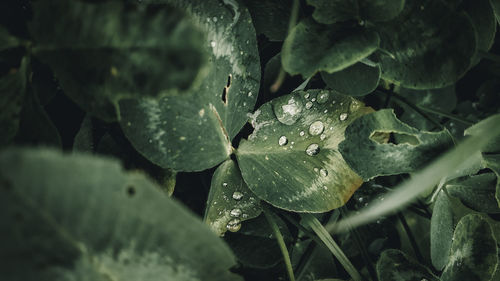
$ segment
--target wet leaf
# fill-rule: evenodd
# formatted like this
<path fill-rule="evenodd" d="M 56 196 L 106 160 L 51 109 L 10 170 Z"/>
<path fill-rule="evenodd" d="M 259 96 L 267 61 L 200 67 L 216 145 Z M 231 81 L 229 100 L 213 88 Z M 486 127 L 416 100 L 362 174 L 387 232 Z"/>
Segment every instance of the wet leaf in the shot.
<path fill-rule="evenodd" d="M 285 41 L 282 50 L 282 63 L 284 70 L 293 75 L 300 74 L 306 79 L 319 71 L 324 71 L 328 73 L 332 73 L 346 68 L 371 54 L 378 48 L 379 42 L 379 37 L 376 32 L 361 27 L 347 28 L 343 25 L 339 24 L 327 26 L 315 23 L 311 20 L 303 20 L 295 26 Z"/>
<path fill-rule="evenodd" d="M 22 107 L 27 89 L 27 70 L 29 63 L 29 57 L 24 57 L 21 62 L 19 68 L 13 69 L 8 73 L 0 78 L 0 127 L 2 131 L 0 135 L 0 146 L 3 146 L 9 143 L 14 137 L 16 135 L 19 128 L 19 123 Z"/>
<path fill-rule="evenodd" d="M 243 221 L 257 217 L 262 211 L 260 200 L 248 189 L 235 162 L 231 160 L 227 160 L 216 169 L 211 182 L 210 192 L 207 201 L 204 221 L 208 224 L 217 235 L 222 236 L 226 231 L 237 232 L 241 227 Z"/>
<path fill-rule="evenodd" d="M 432 271 L 425 266 L 420 264 L 412 258 L 400 251 L 395 249 L 390 249 L 383 252 L 377 263 L 376 269 L 378 277 L 380 281 L 419 281 L 423 280 L 432 281 L 439 281 L 440 279 L 432 273 Z"/>
<path fill-rule="evenodd" d="M 471 20 L 463 13 L 456 12 L 441 0 L 427 0 L 423 1 L 407 1 L 404 9 L 398 17 L 391 21 L 376 25 L 380 35 L 380 47 L 392 55 L 384 53 L 380 54 L 380 60 L 383 78 L 407 88 L 419 89 L 440 88 L 453 84 L 465 74 L 471 64 L 471 59 L 476 51 L 476 34 Z"/>
<path fill-rule="evenodd" d="M 447 131 L 433 132 L 420 131 L 405 124 L 397 119 L 393 111 L 388 109 L 384 109 L 364 116 L 355 121 L 346 129 L 345 140 L 339 144 L 339 150 L 344 158 L 351 168 L 359 174 L 365 181 L 378 176 L 385 175 L 391 175 L 411 172 L 415 171 L 444 151 L 453 145 L 451 137 Z M 387 143 L 387 134 L 398 135 L 405 135 L 405 143 Z"/>
<path fill-rule="evenodd" d="M 236 154 L 243 177 L 249 188 L 261 199 L 277 207 L 298 212 L 323 212 L 342 206 L 362 183 L 362 179 L 348 167 L 338 150 L 337 146 L 344 138 L 344 130 L 352 121 L 362 115 L 372 111 L 357 100 L 325 90 L 308 90 L 295 92 L 275 99 L 265 104 L 256 111 L 252 118 L 253 133 L 246 140 L 242 140 Z"/>
<path fill-rule="evenodd" d="M 227 270 L 235 264 L 235 259 L 227 246 L 220 240 L 194 215 L 174 200 L 169 198 L 145 177 L 137 173 L 125 173 L 117 161 L 85 155 L 64 155 L 51 150 L 15 149 L 0 153 L 0 194 L 0 231 L 0 256 L 5 262 L 0 265 L 1 276 L 8 280 L 163 280 L 167 277 L 174 280 L 242 280 Z M 86 173 L 93 176 L 82 177 Z"/>
<path fill-rule="evenodd" d="M 462 280 L 470 280 L 487 281 L 491 279 L 498 263 L 498 255 L 497 242 L 493 234 L 492 229 L 488 222 L 481 216 L 475 214 L 471 214 L 462 218 L 458 223 L 453 236 L 449 261 L 441 276 L 441 281 Z"/>
<path fill-rule="evenodd" d="M 336 90 L 343 94 L 353 96 L 363 96 L 372 92 L 378 85 L 380 77 L 380 68 L 378 65 L 372 66 L 367 65 L 361 62 L 358 62 L 340 71 L 329 74 L 325 72 L 321 72 L 321 76 L 322 78 L 329 88 Z"/>
<path fill-rule="evenodd" d="M 231 141 L 247 121 L 247 115 L 253 108 L 257 97 L 261 73 L 255 33 L 248 11 L 242 6 L 234 6 L 214 0 L 181 1 L 172 0 L 168 2 L 189 12 L 195 23 L 208 37 L 203 46 L 210 55 L 207 76 L 201 81 L 200 85 L 189 94 L 180 96 L 157 99 L 129 99 L 120 101 L 120 109 L 122 118 L 120 122 L 122 129 L 135 148 L 149 160 L 157 165 L 184 171 L 199 171 L 215 166 L 228 158 L 232 151 Z"/>
<path fill-rule="evenodd" d="M 51 66 L 65 93 L 85 110 L 105 120 L 113 120 L 117 117 L 114 108 L 118 100 L 127 97 L 158 96 L 174 94 L 188 90 L 195 80 L 202 76 L 202 70 L 207 58 L 202 48 L 204 36 L 183 12 L 167 4 L 134 3 L 130 1 L 126 4 L 121 1 L 90 2 L 55 0 L 33 2 L 34 17 L 30 25 L 30 32 L 35 42 L 34 53 L 44 62 Z"/>

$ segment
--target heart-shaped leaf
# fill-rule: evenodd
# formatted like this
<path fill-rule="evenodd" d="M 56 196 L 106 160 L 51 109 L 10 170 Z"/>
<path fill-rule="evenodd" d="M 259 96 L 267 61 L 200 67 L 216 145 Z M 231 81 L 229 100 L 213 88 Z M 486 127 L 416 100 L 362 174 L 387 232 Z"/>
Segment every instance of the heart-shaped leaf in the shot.
<path fill-rule="evenodd" d="M 0 266 L 4 280 L 163 280 L 242 280 L 227 270 L 236 263 L 230 249 L 194 215 L 182 206 L 165 195 L 145 177 L 137 173 L 125 173 L 117 161 L 83 155 L 63 155 L 50 150 L 17 149 L 0 152 L 0 231 L 0 256 L 3 261 Z"/>
<path fill-rule="evenodd" d="M 378 260 L 376 268 L 379 281 L 413 281 L 418 280 L 439 281 L 439 278 L 433 274 L 431 270 L 420 264 L 412 258 L 411 258 L 401 251 L 394 249 L 390 249 L 383 252 Z"/>
<path fill-rule="evenodd" d="M 321 76 L 327 86 L 343 94 L 353 96 L 363 96 L 372 92 L 378 85 L 380 77 L 380 69 L 379 65 L 371 66 L 358 62 L 340 71 L 329 74 L 325 72 L 321 72 Z"/>
<path fill-rule="evenodd" d="M 471 59 L 476 51 L 476 34 L 473 25 L 467 14 L 456 12 L 441 0 L 426 0 L 424 1 L 406 1 L 404 9 L 398 17 L 391 21 L 376 25 L 380 35 L 380 47 L 388 52 L 380 55 L 380 60 L 383 78 L 407 88 L 422 89 L 445 87 L 454 83 L 465 74 L 471 64 Z"/>
<path fill-rule="evenodd" d="M 117 1 L 92 2 L 55 0 L 33 2 L 34 18 L 29 27 L 36 44 L 34 52 L 40 59 L 51 66 L 66 94 L 85 110 L 105 120 L 113 120 L 117 117 L 113 107 L 120 98 L 130 97 L 168 95 L 187 90 L 202 73 L 202 69 L 207 60 L 203 48 L 204 36 L 181 10 L 166 4 L 154 4 Z"/>
<path fill-rule="evenodd" d="M 209 224 L 213 231 L 221 237 L 227 230 L 234 232 L 239 230 L 243 221 L 257 217 L 263 211 L 260 202 L 247 187 L 235 162 L 231 160 L 227 160 L 216 169 L 213 176 L 207 202 L 204 221 Z"/>
<path fill-rule="evenodd" d="M 420 131 L 405 124 L 397 119 L 393 111 L 388 109 L 384 109 L 364 116 L 356 120 L 346 129 L 345 136 L 345 140 L 339 144 L 339 150 L 346 161 L 365 181 L 378 176 L 385 175 L 391 175 L 416 171 L 420 167 L 453 145 L 452 139 L 449 133 L 445 130 L 438 132 L 430 132 Z M 397 135 L 401 135 L 405 136 L 405 143 L 387 143 L 387 134 Z"/>
<path fill-rule="evenodd" d="M 497 244 L 490 225 L 482 216 L 474 214 L 469 214 L 461 219 L 458 223 L 453 236 L 449 261 L 441 276 L 441 281 L 464 280 L 490 281 L 496 269 L 498 262 L 498 251 Z"/>
<path fill-rule="evenodd" d="M 324 71 L 328 73 L 339 71 L 351 65 L 373 53 L 378 48 L 379 42 L 379 37 L 376 32 L 360 27 L 347 27 L 341 24 L 327 25 L 323 25 L 316 23 L 309 19 L 305 19 L 295 26 L 285 40 L 282 50 L 282 64 L 284 69 L 291 74 L 300 74 L 304 77 L 307 78 L 319 71 Z"/>
<path fill-rule="evenodd" d="M 348 167 L 338 150 L 337 146 L 344 138 L 344 130 L 354 119 L 373 110 L 352 98 L 336 94 L 326 90 L 309 90 L 305 92 L 299 91 L 275 99 L 261 106 L 252 117 L 253 133 L 246 140 L 242 140 L 236 154 L 243 177 L 249 188 L 260 198 L 279 208 L 301 212 L 324 212 L 342 206 L 362 183 L 362 179 Z"/>
<path fill-rule="evenodd" d="M 0 138 L 0 146 L 8 144 L 16 134 L 19 128 L 19 119 L 27 87 L 27 68 L 30 61 L 28 57 L 24 57 L 21 62 L 19 68 L 11 69 L 9 73 L 2 77 L 0 77 L 0 127 L 2 131 Z"/>
<path fill-rule="evenodd" d="M 189 94 L 158 99 L 128 99 L 120 101 L 121 119 L 120 123 L 127 137 L 136 149 L 148 159 L 157 165 L 185 171 L 194 171 L 203 170 L 214 166 L 228 158 L 232 151 L 231 141 L 247 121 L 247 114 L 254 108 L 260 81 L 260 64 L 256 44 L 256 35 L 248 12 L 243 6 L 222 5 L 216 0 L 179 1 L 173 0 L 169 2 L 189 12 L 195 23 L 208 35 L 204 47 L 210 54 L 208 74 L 198 87 Z"/>

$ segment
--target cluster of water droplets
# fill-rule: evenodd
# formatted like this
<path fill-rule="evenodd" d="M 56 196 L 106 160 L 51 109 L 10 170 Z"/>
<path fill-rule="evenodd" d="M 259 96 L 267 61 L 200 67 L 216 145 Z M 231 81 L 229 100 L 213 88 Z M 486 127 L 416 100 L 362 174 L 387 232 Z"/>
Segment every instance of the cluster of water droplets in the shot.
<path fill-rule="evenodd" d="M 240 208 L 235 207 L 229 211 L 229 216 L 230 214 L 231 218 L 226 225 L 226 229 L 229 231 L 233 232 L 237 232 L 241 227 L 241 217 L 245 217 L 246 216 Z M 232 199 L 237 202 L 241 200 L 244 196 L 243 192 L 238 191 L 234 191 L 231 196 Z M 228 187 L 228 183 L 224 182 L 225 183 L 222 183 L 223 188 L 227 188 Z"/>

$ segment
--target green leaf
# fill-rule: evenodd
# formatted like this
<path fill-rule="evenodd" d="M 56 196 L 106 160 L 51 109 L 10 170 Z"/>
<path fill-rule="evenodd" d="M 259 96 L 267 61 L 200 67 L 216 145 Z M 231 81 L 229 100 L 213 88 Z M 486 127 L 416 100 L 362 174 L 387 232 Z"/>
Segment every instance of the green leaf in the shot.
<path fill-rule="evenodd" d="M 358 9 L 358 1 L 356 0 L 307 0 L 307 3 L 315 7 L 314 11 L 312 16 L 317 22 L 325 24 L 331 24 L 351 19 L 356 18 L 359 12 Z"/>
<path fill-rule="evenodd" d="M 495 16 L 496 19 L 499 24 L 500 24 L 500 0 L 490 0 L 490 3 L 493 9 Z"/>
<path fill-rule="evenodd" d="M 494 42 L 496 30 L 496 22 L 495 15 L 489 0 L 460 0 L 460 8 L 466 12 L 469 16 L 474 26 L 477 33 L 477 49 L 483 51 L 488 51 L 492 46 Z"/>
<path fill-rule="evenodd" d="M 476 51 L 476 34 L 471 20 L 463 13 L 456 12 L 441 0 L 426 0 L 424 1 L 407 1 L 404 9 L 398 17 L 391 21 L 377 25 L 381 40 L 380 47 L 389 53 L 380 53 L 380 60 L 383 78 L 407 88 L 419 89 L 440 88 L 453 84 L 466 73 L 471 63 L 471 59 Z"/>
<path fill-rule="evenodd" d="M 363 96 L 372 92 L 378 85 L 380 77 L 380 68 L 378 65 L 374 66 L 369 66 L 361 62 L 358 62 L 340 71 L 329 74 L 325 72 L 321 72 L 321 76 L 323 80 L 327 85 L 330 88 L 340 92 L 340 93 L 352 96 Z"/>
<path fill-rule="evenodd" d="M 495 197 L 498 205 L 500 208 L 500 154 L 491 154 L 489 155 L 483 155 L 484 165 L 487 168 L 491 169 L 495 174 L 497 178 L 496 183 L 496 188 Z"/>
<path fill-rule="evenodd" d="M 392 19 L 399 15 L 403 10 L 404 6 L 407 1 L 403 0 L 358 0 L 359 4 L 360 14 L 361 18 L 367 20 L 376 22 L 383 21 L 387 21 Z"/>
<path fill-rule="evenodd" d="M 212 167 L 228 158 L 232 152 L 231 141 L 247 121 L 247 114 L 253 110 L 258 92 L 261 72 L 255 33 L 248 11 L 243 6 L 220 5 L 218 0 L 176 1 L 169 2 L 188 11 L 195 22 L 208 37 L 204 45 L 210 55 L 208 73 L 200 86 L 187 95 L 158 99 L 129 99 L 120 101 L 121 118 L 120 123 L 125 134 L 135 148 L 149 160 L 160 166 L 186 171 L 198 171 Z"/>
<path fill-rule="evenodd" d="M 441 281 L 464 280 L 468 280 L 489 281 L 493 275 L 498 263 L 498 255 L 497 242 L 494 237 L 491 226 L 481 215 L 471 214 L 462 218 L 458 223 L 453 236 L 449 261 L 441 276 Z"/>
<path fill-rule="evenodd" d="M 349 165 L 354 170 L 366 181 L 372 178 L 383 175 L 390 175 L 413 172 L 453 145 L 452 139 L 447 131 L 433 132 L 420 131 L 405 124 L 397 119 L 392 109 L 383 109 L 360 118 L 347 127 L 345 134 L 345 140 L 339 144 L 339 151 Z M 405 143 L 387 143 L 387 134 L 402 135 L 406 137 Z"/>
<path fill-rule="evenodd" d="M 50 150 L 14 149 L 0 152 L 0 234 L 0 256 L 3 261 L 0 270 L 5 280 L 163 280 L 242 280 L 227 270 L 235 264 L 234 257 L 227 246 L 218 238 L 194 215 L 174 200 L 169 198 L 145 177 L 137 173 L 125 173 L 117 161 L 85 155 L 63 155 Z"/>
<path fill-rule="evenodd" d="M 166 4 L 152 4 L 116 1 L 96 2 L 92 3 L 77 1 L 70 2 L 62 0 L 47 0 L 33 3 L 34 16 L 30 26 L 30 32 L 35 42 L 34 54 L 53 68 L 54 72 L 66 94 L 85 110 L 105 120 L 114 120 L 116 116 L 114 107 L 119 100 L 126 97 L 134 97 L 170 95 L 185 91 L 203 74 L 202 70 L 207 58 L 202 47 L 204 36 L 185 14 L 178 9 Z"/>
<path fill-rule="evenodd" d="M 73 146 L 73 151 L 92 153 L 94 152 L 94 137 L 92 117 L 87 114 L 84 118 L 82 122 L 79 130 L 76 135 L 74 139 Z"/>
<path fill-rule="evenodd" d="M 298 212 L 324 212 L 342 206 L 362 183 L 361 179 L 348 167 L 337 149 L 338 143 L 344 139 L 344 130 L 353 120 L 372 110 L 353 98 L 335 94 L 326 90 L 309 90 L 295 92 L 275 99 L 261 106 L 252 117 L 253 133 L 245 140 L 241 141 L 236 154 L 243 177 L 249 188 L 261 199 L 277 207 Z"/>
<path fill-rule="evenodd" d="M 256 30 L 257 34 L 263 34 L 271 41 L 283 41 L 287 35 L 288 25 L 293 0 L 276 0 L 272 1 L 264 0 L 243 0 L 242 2 L 246 5 L 252 17 L 252 20 Z"/>
<path fill-rule="evenodd" d="M 486 153 L 500 153 L 500 136 L 495 136 L 481 151 L 481 152 Z M 481 125 L 480 123 L 476 123 L 465 130 L 464 133 L 465 136 L 475 136 L 480 135 L 483 130 L 484 130 Z M 494 118 L 499 118 L 500 114 L 496 114 L 489 117 L 486 119 L 494 120 Z"/>
<path fill-rule="evenodd" d="M 27 87 L 27 69 L 30 61 L 28 57 L 24 57 L 21 62 L 19 68 L 11 69 L 8 74 L 0 78 L 0 127 L 2 131 L 0 135 L 0 146 L 3 146 L 9 143 L 17 133 L 19 126 L 20 115 Z"/>
<path fill-rule="evenodd" d="M 293 28 L 291 32 L 287 37 L 282 48 L 282 63 L 284 70 L 293 75 L 300 74 L 306 79 L 319 71 L 324 71 L 328 73 L 339 71 L 355 63 L 371 54 L 378 48 L 379 42 L 379 37 L 376 32 L 360 27 L 353 27 L 349 28 L 341 24 L 329 25 L 323 25 L 315 23 L 311 20 L 303 20 Z"/>
<path fill-rule="evenodd" d="M 225 160 L 216 170 L 212 178 L 210 190 L 207 201 L 204 221 L 209 224 L 212 229 L 217 235 L 222 236 L 228 230 L 234 232 L 239 230 L 243 221 L 257 217 L 262 211 L 261 203 L 247 187 L 236 164 L 233 160 Z"/>
<path fill-rule="evenodd" d="M 6 49 L 18 47 L 21 43 L 19 39 L 11 35 L 5 26 L 1 25 L 0 26 L 0 51 L 6 50 Z"/>
<path fill-rule="evenodd" d="M 441 191 L 438 195 L 433 207 L 430 230 L 430 248 L 432 265 L 438 270 L 442 270 L 447 264 L 449 259 L 452 242 L 453 233 L 455 226 L 460 218 L 452 212 L 460 206 L 457 204 L 453 205 L 454 201 L 451 201 L 449 197 L 445 193 Z"/>
<path fill-rule="evenodd" d="M 495 198 L 495 194 L 497 178 L 494 173 L 485 173 L 481 174 L 475 175 L 469 177 L 459 178 L 446 183 L 445 186 L 449 194 L 458 198 L 468 207 L 476 211 L 487 213 L 500 213 L 500 209 L 496 199 Z"/>
<path fill-rule="evenodd" d="M 412 258 L 400 251 L 395 249 L 390 249 L 383 252 L 377 263 L 376 269 L 379 281 L 420 281 L 422 280 L 435 281 L 441 280 L 433 274 L 432 271 L 425 266 L 420 264 Z"/>

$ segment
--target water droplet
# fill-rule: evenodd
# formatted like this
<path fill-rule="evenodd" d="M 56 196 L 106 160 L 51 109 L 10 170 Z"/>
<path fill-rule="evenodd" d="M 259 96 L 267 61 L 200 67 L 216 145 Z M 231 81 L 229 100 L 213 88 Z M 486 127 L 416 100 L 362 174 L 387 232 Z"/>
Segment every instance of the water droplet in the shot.
<path fill-rule="evenodd" d="M 344 121 L 348 118 L 348 114 L 346 113 L 341 113 L 339 117 L 340 121 Z"/>
<path fill-rule="evenodd" d="M 216 46 L 216 42 L 215 41 L 211 41 L 210 43 L 211 47 L 215 47 Z"/>
<path fill-rule="evenodd" d="M 319 104 L 323 104 L 327 102 L 329 98 L 329 93 L 325 91 L 323 91 L 318 95 L 317 100 L 317 101 Z"/>
<path fill-rule="evenodd" d="M 322 168 L 321 170 L 320 168 L 320 175 L 324 177 L 328 176 L 328 171 L 326 169 Z"/>
<path fill-rule="evenodd" d="M 235 200 L 241 200 L 243 196 L 243 194 L 241 192 L 237 191 L 236 191 L 232 194 L 232 198 Z"/>
<path fill-rule="evenodd" d="M 304 136 L 306 134 L 304 133 L 306 132 L 303 131 L 299 132 L 300 137 L 301 136 Z"/>
<path fill-rule="evenodd" d="M 312 143 L 314 144 L 311 144 L 307 147 L 305 152 L 306 152 L 307 155 L 312 156 L 317 155 L 319 153 L 320 149 L 318 144 Z"/>
<path fill-rule="evenodd" d="M 236 232 L 241 229 L 241 223 L 240 219 L 236 218 L 234 218 L 229 221 L 226 226 L 227 230 L 228 230 L 232 232 Z"/>
<path fill-rule="evenodd" d="M 222 183 L 223 188 L 224 187 L 227 187 L 229 185 L 227 184 L 229 183 L 226 182 Z"/>
<path fill-rule="evenodd" d="M 314 170 L 313 168 L 314 172 L 318 172 L 319 170 L 319 168 L 314 168 Z"/>
<path fill-rule="evenodd" d="M 328 111 L 326 108 L 323 112 L 326 114 Z"/>
<path fill-rule="evenodd" d="M 353 112 L 359 109 L 361 105 L 359 104 L 361 103 L 355 100 L 353 100 L 350 105 L 350 111 Z"/>
<path fill-rule="evenodd" d="M 313 103 L 309 101 L 310 102 L 307 102 L 305 106 L 307 108 L 305 109 L 310 109 L 313 105 Z"/>
<path fill-rule="evenodd" d="M 309 128 L 309 133 L 314 136 L 316 135 L 320 135 L 324 130 L 324 126 L 322 122 L 320 121 L 316 121 L 312 123 Z"/>
<path fill-rule="evenodd" d="M 289 97 L 284 96 L 277 99 L 273 104 L 273 109 L 276 116 L 278 120 L 282 123 L 287 125 L 291 125 L 295 123 L 300 117 L 302 112 L 303 106 L 302 102 L 294 97 Z"/>
<path fill-rule="evenodd" d="M 308 94 L 307 92 L 304 96 L 305 99 L 308 99 L 310 96 L 309 92 Z"/>
<path fill-rule="evenodd" d="M 283 146 L 287 144 L 288 142 L 288 140 L 286 136 L 281 136 L 278 141 L 278 144 L 281 146 Z"/>
<path fill-rule="evenodd" d="M 252 95 L 253 95 L 251 91 L 249 91 L 247 95 L 249 96 L 247 97 L 252 97 Z"/>
<path fill-rule="evenodd" d="M 321 134 L 320 136 L 320 140 L 324 140 L 326 138 L 326 134 Z"/>
<path fill-rule="evenodd" d="M 312 98 L 311 101 L 314 102 L 316 101 L 316 98 Z"/>
<path fill-rule="evenodd" d="M 232 209 L 230 212 L 230 215 L 233 217 L 240 217 L 242 213 L 242 210 L 238 208 L 234 208 L 236 209 Z"/>
<path fill-rule="evenodd" d="M 210 18 L 207 18 L 207 22 L 210 22 L 211 21 Z"/>
<path fill-rule="evenodd" d="M 323 186 L 324 191 L 325 190 L 328 190 L 327 186 Z"/>
<path fill-rule="evenodd" d="M 214 17 L 212 18 L 213 22 L 217 22 L 218 18 L 216 17 Z"/>

